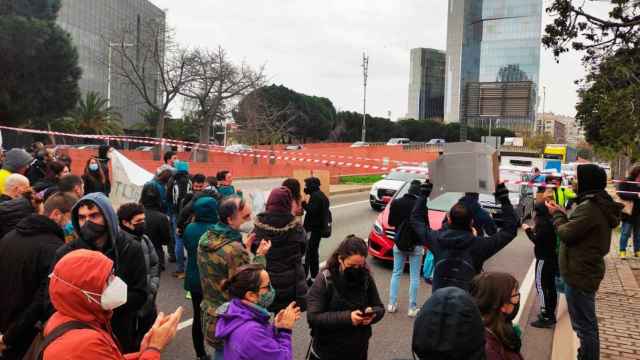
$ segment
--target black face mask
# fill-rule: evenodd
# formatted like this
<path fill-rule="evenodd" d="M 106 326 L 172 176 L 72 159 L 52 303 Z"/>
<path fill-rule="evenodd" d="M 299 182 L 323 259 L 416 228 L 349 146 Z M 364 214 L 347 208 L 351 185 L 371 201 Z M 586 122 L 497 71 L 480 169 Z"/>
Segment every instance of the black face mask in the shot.
<path fill-rule="evenodd" d="M 519 311 L 520 306 L 520 302 L 516 303 L 518 304 L 511 304 L 515 306 L 514 307 L 513 311 L 509 314 L 506 314 L 505 317 L 508 322 L 512 322 L 515 318 Z"/>
<path fill-rule="evenodd" d="M 107 230 L 105 225 L 97 224 L 91 221 L 86 221 L 84 225 L 80 229 L 80 236 L 82 239 L 95 246 L 95 241 L 104 235 Z"/>
<path fill-rule="evenodd" d="M 145 222 L 142 222 L 135 225 L 134 224 L 134 228 L 131 232 L 135 235 L 139 237 L 143 236 L 145 231 Z"/>
<path fill-rule="evenodd" d="M 363 268 L 348 267 L 344 269 L 343 273 L 345 278 L 347 282 L 352 283 L 361 283 L 364 281 L 365 275 L 365 269 Z"/>
<path fill-rule="evenodd" d="M 305 187 L 303 191 L 304 191 L 305 194 L 310 194 L 311 192 L 309 189 Z"/>

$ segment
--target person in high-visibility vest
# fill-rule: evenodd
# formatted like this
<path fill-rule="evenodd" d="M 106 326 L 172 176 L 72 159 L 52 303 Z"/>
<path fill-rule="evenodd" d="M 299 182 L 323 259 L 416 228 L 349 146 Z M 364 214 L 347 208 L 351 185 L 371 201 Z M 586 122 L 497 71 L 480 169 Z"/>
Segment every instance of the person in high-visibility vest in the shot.
<path fill-rule="evenodd" d="M 547 191 L 552 191 L 555 203 L 562 207 L 566 208 L 569 203 L 569 201 L 575 199 L 577 196 L 575 192 L 571 189 L 567 187 L 562 186 L 562 178 L 558 176 L 549 175 L 546 179 L 546 183 L 555 186 L 547 188 Z"/>

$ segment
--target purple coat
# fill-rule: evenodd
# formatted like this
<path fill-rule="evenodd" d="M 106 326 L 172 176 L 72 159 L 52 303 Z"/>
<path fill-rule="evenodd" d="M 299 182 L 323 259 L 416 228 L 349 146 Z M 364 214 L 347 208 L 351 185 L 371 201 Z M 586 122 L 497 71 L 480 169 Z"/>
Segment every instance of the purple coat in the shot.
<path fill-rule="evenodd" d="M 226 311 L 218 315 L 216 330 L 216 337 L 224 340 L 224 360 L 251 360 L 255 359 L 266 360 L 292 360 L 291 331 L 278 329 L 269 323 L 270 316 L 258 307 L 249 305 L 237 299 L 232 299 Z"/>

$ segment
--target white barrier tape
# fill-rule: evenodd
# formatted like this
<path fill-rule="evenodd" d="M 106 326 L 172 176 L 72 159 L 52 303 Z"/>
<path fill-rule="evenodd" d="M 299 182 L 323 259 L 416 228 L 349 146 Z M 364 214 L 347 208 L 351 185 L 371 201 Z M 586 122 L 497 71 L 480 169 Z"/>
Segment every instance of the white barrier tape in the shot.
<path fill-rule="evenodd" d="M 621 183 L 636 184 L 640 184 L 640 182 L 635 181 L 623 180 L 612 180 L 613 183 Z"/>

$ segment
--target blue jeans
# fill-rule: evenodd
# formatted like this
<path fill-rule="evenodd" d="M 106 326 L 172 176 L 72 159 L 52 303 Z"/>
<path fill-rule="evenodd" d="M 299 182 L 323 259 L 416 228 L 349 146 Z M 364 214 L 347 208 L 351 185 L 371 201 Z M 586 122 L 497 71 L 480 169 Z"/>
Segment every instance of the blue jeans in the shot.
<path fill-rule="evenodd" d="M 580 340 L 580 348 L 578 351 L 578 360 L 598 360 L 600 349 L 598 324 L 596 314 L 595 293 L 590 293 L 577 289 L 566 283 L 565 290 L 565 294 L 572 327 Z"/>
<path fill-rule="evenodd" d="M 176 229 L 176 216 L 171 214 L 171 223 L 172 231 L 175 237 L 175 245 L 176 267 L 176 272 L 185 272 L 185 256 L 183 239 L 177 234 Z"/>
<path fill-rule="evenodd" d="M 640 230 L 631 220 L 622 222 L 620 238 L 620 248 L 619 246 L 620 251 L 626 251 L 629 239 L 633 231 L 633 248 L 634 253 L 640 251 Z"/>
<path fill-rule="evenodd" d="M 212 360 L 224 360 L 224 350 L 222 349 L 216 349 L 214 348 L 215 351 L 214 352 L 212 355 Z"/>
<path fill-rule="evenodd" d="M 393 249 L 394 259 L 394 265 L 390 285 L 390 289 L 389 304 L 397 305 L 398 289 L 400 283 L 400 279 L 404 270 L 405 261 L 408 257 L 410 268 L 409 307 L 411 308 L 416 308 L 416 302 L 419 283 L 421 258 L 424 252 L 424 248 L 421 246 L 416 246 L 413 252 L 401 252 L 395 245 Z"/>

